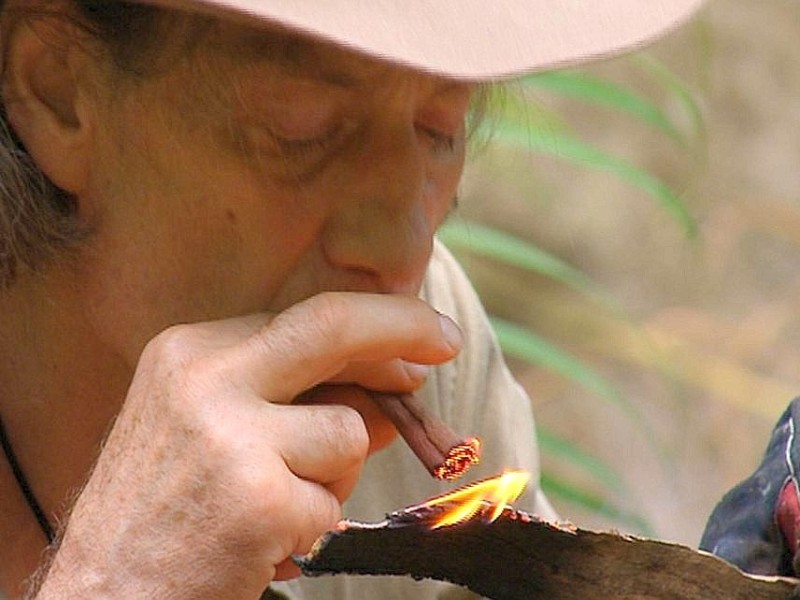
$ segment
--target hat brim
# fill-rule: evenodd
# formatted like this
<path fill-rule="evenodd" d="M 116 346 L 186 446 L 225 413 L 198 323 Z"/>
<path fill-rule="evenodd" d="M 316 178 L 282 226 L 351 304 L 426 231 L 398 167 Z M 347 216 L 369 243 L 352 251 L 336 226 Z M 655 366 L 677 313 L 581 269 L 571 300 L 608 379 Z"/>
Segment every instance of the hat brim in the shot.
<path fill-rule="evenodd" d="M 569 66 L 638 49 L 688 19 L 704 0 L 138 0 L 168 7 L 279 25 L 342 45 L 375 57 L 456 78 L 487 80 L 517 76 L 525 73 Z"/>

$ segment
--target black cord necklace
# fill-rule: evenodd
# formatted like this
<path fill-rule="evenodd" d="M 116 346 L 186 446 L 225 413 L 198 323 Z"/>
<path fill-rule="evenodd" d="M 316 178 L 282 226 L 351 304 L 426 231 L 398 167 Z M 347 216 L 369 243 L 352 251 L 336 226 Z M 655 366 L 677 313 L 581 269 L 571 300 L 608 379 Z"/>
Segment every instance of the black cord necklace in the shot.
<path fill-rule="evenodd" d="M 0 441 L 7 460 L 11 468 L 17 483 L 28 505 L 47 539 L 48 543 L 52 543 L 55 537 L 54 531 L 50 523 L 35 496 L 17 460 L 9 439 L 8 438 L 1 418 L 0 421 Z"/>

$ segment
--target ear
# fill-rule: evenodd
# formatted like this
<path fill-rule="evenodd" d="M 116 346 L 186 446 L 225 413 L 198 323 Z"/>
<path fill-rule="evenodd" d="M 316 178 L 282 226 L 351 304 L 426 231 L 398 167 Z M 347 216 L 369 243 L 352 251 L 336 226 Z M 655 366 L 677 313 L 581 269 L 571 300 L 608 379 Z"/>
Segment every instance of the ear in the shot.
<path fill-rule="evenodd" d="M 91 59 L 78 44 L 63 44 L 47 43 L 44 39 L 52 31 L 35 31 L 34 26 L 21 21 L 14 29 L 7 43 L 4 68 L 3 95 L 9 122 L 38 167 L 57 186 L 79 199 L 87 185 L 91 160 L 93 122 L 91 96 L 85 88 L 83 69 Z"/>

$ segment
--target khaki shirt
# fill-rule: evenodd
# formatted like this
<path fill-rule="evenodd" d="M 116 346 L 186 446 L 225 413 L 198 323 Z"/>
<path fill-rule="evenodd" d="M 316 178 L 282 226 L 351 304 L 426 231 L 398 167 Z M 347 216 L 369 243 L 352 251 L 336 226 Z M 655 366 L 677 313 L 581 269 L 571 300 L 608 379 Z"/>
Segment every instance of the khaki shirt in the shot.
<path fill-rule="evenodd" d="M 426 278 L 421 296 L 438 310 L 454 318 L 465 334 L 465 344 L 459 356 L 452 362 L 434 369 L 421 394 L 425 403 L 461 435 L 478 435 L 483 440 L 483 455 L 481 464 L 473 468 L 462 483 L 496 475 L 506 468 L 519 468 L 531 472 L 532 479 L 527 491 L 514 506 L 555 521 L 556 514 L 539 488 L 539 461 L 529 398 L 508 371 L 485 313 L 473 289 L 457 262 L 442 245 L 437 244 Z M 381 521 L 387 513 L 454 489 L 455 484 L 435 481 L 420 464 L 402 439 L 398 439 L 368 461 L 359 484 L 343 509 L 346 518 L 364 521 Z M 462 588 L 434 581 L 415 581 L 407 577 L 361 577 L 338 575 L 307 578 L 273 584 L 273 588 L 296 600 L 458 600 L 476 597 Z"/>

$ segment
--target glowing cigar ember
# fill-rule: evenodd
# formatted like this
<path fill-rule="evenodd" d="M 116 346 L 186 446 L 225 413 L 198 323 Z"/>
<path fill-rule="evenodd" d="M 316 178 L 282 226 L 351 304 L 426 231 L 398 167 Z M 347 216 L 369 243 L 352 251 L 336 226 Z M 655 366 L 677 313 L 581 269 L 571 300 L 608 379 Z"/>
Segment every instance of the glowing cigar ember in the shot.
<path fill-rule="evenodd" d="M 461 438 L 448 427 L 444 422 L 427 410 L 421 400 L 410 394 L 404 395 L 374 394 L 373 398 L 384 413 L 393 423 L 410 448 L 434 477 L 440 480 L 456 480 L 467 472 L 473 464 L 477 464 L 480 460 L 481 443 L 478 437 Z"/>
<path fill-rule="evenodd" d="M 530 474 L 523 471 L 509 470 L 499 476 L 470 484 L 447 494 L 426 501 L 422 506 L 431 507 L 441 506 L 445 508 L 445 512 L 431 525 L 431 529 L 455 525 L 472 518 L 480 512 L 488 523 L 495 521 L 522 493 L 530 479 Z"/>

